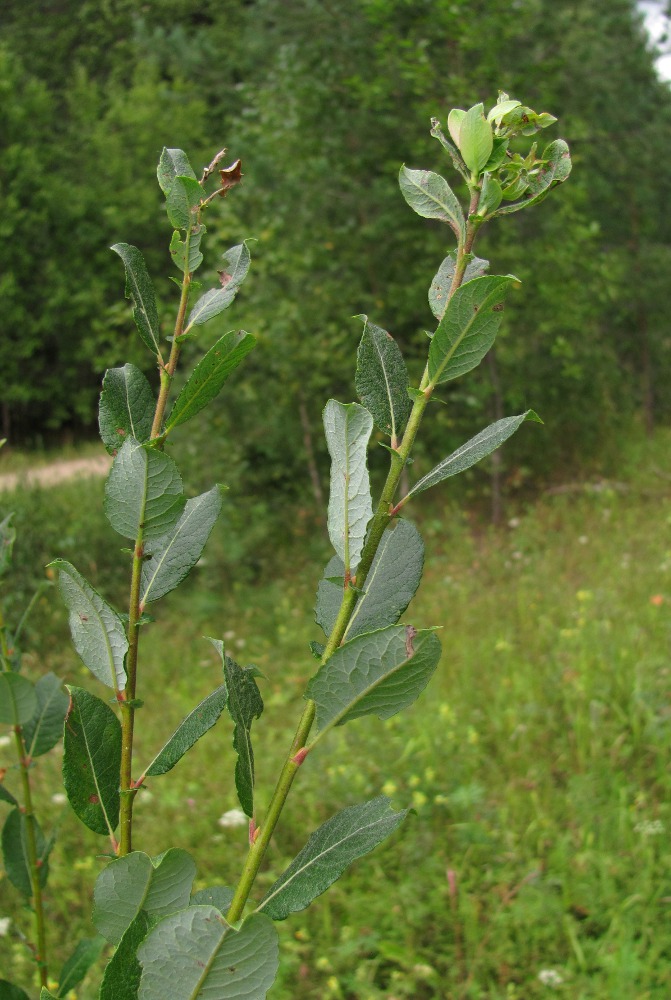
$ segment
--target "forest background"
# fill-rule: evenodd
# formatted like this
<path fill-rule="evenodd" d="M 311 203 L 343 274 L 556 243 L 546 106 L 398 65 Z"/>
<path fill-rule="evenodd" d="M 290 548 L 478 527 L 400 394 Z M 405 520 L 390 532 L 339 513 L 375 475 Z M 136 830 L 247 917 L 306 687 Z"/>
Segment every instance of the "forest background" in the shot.
<path fill-rule="evenodd" d="M 654 57 L 636 5 L 628 0 L 496 3 L 334 0 L 330 2 L 127 0 L 86 2 L 9 0 L 0 15 L 0 183 L 3 197 L 0 282 L 4 335 L 0 343 L 1 433 L 13 445 L 49 444 L 95 435 L 100 372 L 128 357 L 146 368 L 119 292 L 118 264 L 107 247 L 122 238 L 138 244 L 153 275 L 166 275 L 165 223 L 152 168 L 164 143 L 186 149 L 197 164 L 224 145 L 243 160 L 244 184 L 212 227 L 222 251 L 239 238 L 253 238 L 254 279 L 243 293 L 236 319 L 262 341 L 244 375 L 217 408 L 214 430 L 227 443 L 221 454 L 221 477 L 249 502 L 265 496 L 305 502 L 306 481 L 317 495 L 327 461 L 321 433 L 321 410 L 328 395 L 352 396 L 352 356 L 361 323 L 351 317 L 369 312 L 394 334 L 407 357 L 420 356 L 430 314 L 425 289 L 446 247 L 439 226 L 418 229 L 399 195 L 394 178 L 401 163 L 441 169 L 442 150 L 428 135 L 429 118 L 480 100 L 494 101 L 498 88 L 557 115 L 577 166 L 569 186 L 538 213 L 522 213 L 487 234 L 479 252 L 523 280 L 494 353 L 465 393 L 458 383 L 448 392 L 450 404 L 432 424 L 436 438 L 455 446 L 489 419 L 534 405 L 548 425 L 541 450 L 530 435 L 518 437 L 506 454 L 508 487 L 563 475 L 597 458 L 612 472 L 623 433 L 669 421 L 671 218 L 666 210 L 671 192 L 671 90 L 655 76 Z M 168 300 L 171 286 L 164 276 L 158 298 Z M 273 415 L 272 421 L 255 419 L 259 409 Z"/>
<path fill-rule="evenodd" d="M 499 89 L 557 117 L 575 164 L 569 181 L 539 208 L 487 228 L 477 248 L 498 273 L 514 273 L 523 283 L 510 297 L 496 348 L 467 382 L 449 384 L 417 451 L 413 479 L 498 416 L 534 407 L 546 425 L 515 436 L 494 460 L 468 473 L 421 514 L 422 532 L 435 551 L 420 598 L 424 620 L 449 625 L 449 654 L 431 695 L 440 722 L 428 728 L 419 715 L 340 743 L 326 774 L 313 773 L 278 839 L 276 864 L 349 795 L 396 794 L 420 814 L 365 874 L 356 871 L 297 924 L 286 921 L 278 998 L 533 998 L 555 989 L 572 1000 L 663 1000 L 671 988 L 671 857 L 660 834 L 671 824 L 669 676 L 668 427 L 671 420 L 671 214 L 671 89 L 659 77 L 638 6 L 629 0 L 468 2 L 464 0 L 198 0 L 5 0 L 0 11 L 0 437 L 8 437 L 0 467 L 21 468 L 19 454 L 96 439 L 101 372 L 129 360 L 156 379 L 137 340 L 113 243 L 126 240 L 140 247 L 157 287 L 160 316 L 172 316 L 165 214 L 153 170 L 163 145 L 185 148 L 197 169 L 223 145 L 243 161 L 244 182 L 208 220 L 210 255 L 251 238 L 252 272 L 225 322 L 250 330 L 260 342 L 202 423 L 203 451 L 173 435 L 193 493 L 218 480 L 231 487 L 221 523 L 180 607 L 170 655 L 157 653 L 152 668 L 172 685 L 166 716 L 178 721 L 206 674 L 197 636 L 222 633 L 269 675 L 267 746 L 287 743 L 287 716 L 306 665 L 311 603 L 327 552 L 322 519 L 329 468 L 320 415 L 327 398 L 354 399 L 353 362 L 363 313 L 392 332 L 417 376 L 431 315 L 425 292 L 447 249 L 439 228 L 409 212 L 396 186 L 399 164 L 445 172 L 444 154 L 428 133 L 429 119 L 482 100 L 491 106 Z M 96 483 L 2 496 L 2 509 L 15 509 L 19 540 L 5 610 L 16 615 L 49 558 L 76 553 L 93 582 L 112 597 L 124 593 Z M 174 792 L 145 808 L 145 829 L 172 829 L 181 844 L 201 848 L 198 872 L 220 880 L 238 865 L 245 841 L 222 850 L 215 816 L 189 813 L 195 797 L 226 810 L 210 748 Z M 27 638 L 40 662 L 70 681 L 75 670 L 63 609 L 54 593 L 41 600 Z M 87 925 L 96 845 L 73 881 L 51 875 L 52 938 Z M 64 857 L 81 855 L 81 833 L 47 797 Z M 1 937 L 0 958 L 29 984 L 32 971 L 19 940 Z M 23 918 L 5 880 L 2 917 Z M 214 320 L 201 335 L 200 353 L 225 331 Z M 298 665 L 288 678 L 274 674 L 277 659 Z M 216 752 L 230 752 L 230 733 L 222 734 Z M 487 534 L 488 517 L 504 521 L 500 531 Z M 394 772 L 380 768 L 380 745 Z"/>

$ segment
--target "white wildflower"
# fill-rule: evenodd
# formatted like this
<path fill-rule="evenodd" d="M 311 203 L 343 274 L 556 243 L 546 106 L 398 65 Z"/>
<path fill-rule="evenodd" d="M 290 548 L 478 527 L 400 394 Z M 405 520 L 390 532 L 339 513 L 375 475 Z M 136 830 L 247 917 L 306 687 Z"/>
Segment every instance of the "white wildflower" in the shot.
<path fill-rule="evenodd" d="M 553 969 L 542 969 L 538 974 L 539 981 L 544 985 L 553 987 L 560 986 L 564 981 L 563 976 L 557 971 Z"/>
<path fill-rule="evenodd" d="M 51 803 L 58 805 L 63 805 L 67 803 L 67 796 L 63 793 L 56 793 L 51 796 Z"/>
<path fill-rule="evenodd" d="M 244 812 L 241 809 L 235 808 L 224 813 L 218 820 L 218 825 L 225 828 L 230 828 L 244 826 L 249 822 Z"/>
<path fill-rule="evenodd" d="M 660 835 L 665 832 L 665 828 L 664 823 L 660 820 L 642 820 L 635 825 L 635 831 L 645 837 Z"/>
<path fill-rule="evenodd" d="M 0 937 L 7 936 L 11 922 L 11 918 L 7 917 L 2 917 L 4 918 L 0 918 Z"/>
<path fill-rule="evenodd" d="M 0 747 L 10 746 L 12 740 L 11 736 L 7 735 L 3 735 L 5 736 L 0 736 Z"/>

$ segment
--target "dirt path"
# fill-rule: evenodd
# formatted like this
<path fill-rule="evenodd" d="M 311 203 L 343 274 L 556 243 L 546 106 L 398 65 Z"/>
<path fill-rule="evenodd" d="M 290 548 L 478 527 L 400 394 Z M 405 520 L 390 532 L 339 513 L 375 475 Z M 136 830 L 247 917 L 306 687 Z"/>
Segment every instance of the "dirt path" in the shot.
<path fill-rule="evenodd" d="M 51 486 L 75 478 L 107 475 L 113 459 L 105 454 L 97 457 L 60 461 L 15 473 L 0 474 L 0 491 L 14 490 L 19 486 Z"/>

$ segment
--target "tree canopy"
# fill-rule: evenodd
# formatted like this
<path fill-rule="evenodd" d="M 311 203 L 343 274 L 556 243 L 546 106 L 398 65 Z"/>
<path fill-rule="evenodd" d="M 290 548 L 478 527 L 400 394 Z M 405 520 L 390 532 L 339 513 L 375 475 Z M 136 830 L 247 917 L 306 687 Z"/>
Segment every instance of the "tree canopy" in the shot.
<path fill-rule="evenodd" d="M 534 406 L 549 424 L 548 447 L 533 456 L 517 445 L 518 466 L 537 469 L 606 448 L 626 424 L 669 420 L 671 359 L 665 319 L 670 307 L 671 224 L 668 219 L 671 166 L 666 148 L 671 106 L 669 86 L 659 81 L 637 6 L 629 0 L 520 0 L 518 4 L 391 0 L 204 0 L 196 6 L 183 0 L 85 2 L 6 0 L 0 53 L 0 182 L 3 198 L 0 280 L 6 334 L 0 342 L 3 435 L 26 444 L 63 430 L 83 434 L 95 426 L 101 370 L 129 356 L 155 379 L 132 329 L 118 260 L 107 247 L 128 239 L 140 247 L 157 284 L 161 321 L 169 326 L 176 302 L 166 250 L 170 235 L 152 173 L 162 145 L 187 148 L 194 163 L 206 163 L 221 146 L 243 159 L 244 182 L 207 224 L 221 248 L 252 238 L 253 275 L 230 320 L 258 336 L 261 347 L 208 428 L 234 437 L 225 462 L 248 488 L 294 489 L 288 452 L 312 463 L 323 461 L 318 418 L 326 395 L 352 396 L 351 357 L 361 332 L 360 313 L 393 332 L 412 362 L 432 321 L 425 293 L 445 252 L 439 227 L 421 223 L 406 207 L 395 183 L 400 164 L 445 169 L 445 153 L 428 134 L 431 116 L 444 120 L 448 107 L 494 101 L 499 88 L 557 116 L 576 163 L 569 184 L 540 211 L 489 233 L 478 250 L 524 282 L 511 298 L 497 351 L 468 390 L 465 418 L 445 406 L 433 432 L 460 443 L 469 420 Z M 464 395 L 458 380 L 443 393 L 447 401 Z M 260 407 L 272 420 L 251 419 Z"/>

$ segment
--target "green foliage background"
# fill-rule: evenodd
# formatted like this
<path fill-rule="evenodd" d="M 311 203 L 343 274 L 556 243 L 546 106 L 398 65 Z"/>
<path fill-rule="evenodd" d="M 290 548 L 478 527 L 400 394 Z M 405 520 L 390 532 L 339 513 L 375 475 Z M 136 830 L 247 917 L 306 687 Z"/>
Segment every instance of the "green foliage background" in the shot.
<path fill-rule="evenodd" d="M 521 0 L 517 4 L 390 0 L 303 0 L 108 2 L 9 0 L 3 6 L 0 51 L 0 182 L 3 194 L 0 287 L 6 333 L 0 342 L 3 434 L 13 443 L 30 444 L 93 433 L 101 370 L 129 359 L 147 367 L 124 301 L 118 262 L 107 247 L 122 239 L 138 244 L 156 278 L 164 324 L 171 325 L 176 295 L 166 276 L 168 228 L 151 173 L 163 144 L 187 148 L 194 163 L 206 163 L 222 144 L 243 158 L 244 184 L 229 197 L 226 211 L 207 220 L 220 248 L 253 236 L 253 275 L 229 320 L 261 337 L 260 348 L 204 430 L 225 439 L 215 474 L 270 514 L 269 497 L 304 500 L 325 468 L 319 413 L 327 395 L 353 397 L 351 360 L 360 334 L 359 312 L 392 331 L 413 363 L 431 320 L 425 292 L 445 250 L 438 225 L 419 224 L 399 195 L 395 179 L 400 164 L 445 170 L 444 154 L 427 133 L 431 115 L 444 119 L 450 107 L 495 100 L 498 87 L 560 117 L 560 133 L 571 145 L 576 169 L 561 196 L 488 230 L 477 251 L 524 281 L 512 297 L 497 351 L 465 391 L 457 381 L 432 425 L 434 439 L 455 446 L 490 418 L 534 406 L 548 423 L 542 450 L 532 435 L 522 436 L 506 451 L 507 479 L 513 486 L 584 457 L 613 461 L 621 431 L 633 422 L 666 422 L 671 414 L 667 385 L 671 360 L 665 318 L 671 305 L 669 200 L 671 171 L 666 138 L 671 117 L 670 88 L 658 80 L 636 5 L 628 0 Z"/>

